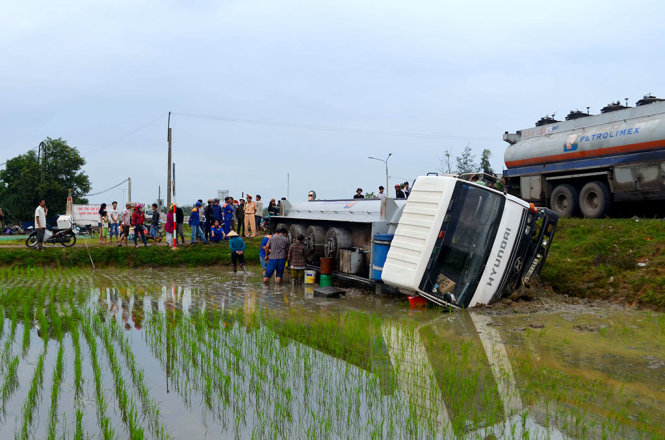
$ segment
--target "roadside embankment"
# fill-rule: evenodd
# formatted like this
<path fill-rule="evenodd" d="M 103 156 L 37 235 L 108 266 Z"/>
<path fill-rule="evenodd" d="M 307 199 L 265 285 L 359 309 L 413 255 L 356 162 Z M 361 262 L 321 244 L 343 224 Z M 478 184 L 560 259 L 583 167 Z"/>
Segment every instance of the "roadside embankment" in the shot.
<path fill-rule="evenodd" d="M 541 274 L 542 281 L 551 286 L 555 293 L 587 298 L 601 298 L 625 304 L 665 310 L 665 219 L 634 219 L 561 219 L 550 250 L 549 256 Z"/>
<path fill-rule="evenodd" d="M 231 265 L 231 257 L 228 242 L 206 245 L 201 244 L 180 246 L 173 250 L 163 244 L 145 247 L 89 246 L 78 244 L 71 248 L 54 247 L 47 246 L 42 253 L 26 247 L 0 247 L 0 265 L 67 267 L 91 266 L 90 257 L 97 268 L 109 266 L 116 267 L 141 267 L 186 266 Z M 249 264 L 259 264 L 259 238 L 246 239 L 245 261 Z"/>

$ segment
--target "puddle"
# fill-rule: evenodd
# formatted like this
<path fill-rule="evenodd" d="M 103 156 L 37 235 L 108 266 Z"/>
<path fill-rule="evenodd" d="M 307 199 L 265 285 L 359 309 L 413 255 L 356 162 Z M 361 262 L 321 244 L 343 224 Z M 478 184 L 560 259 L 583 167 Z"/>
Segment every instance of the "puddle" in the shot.
<path fill-rule="evenodd" d="M 665 430 L 665 314 L 580 305 L 548 308 L 548 313 L 446 313 L 436 309 L 411 310 L 405 301 L 350 288 L 342 299 L 314 298 L 310 289 L 299 286 L 262 286 L 259 273 L 233 274 L 221 269 L 133 270 L 63 270 L 0 268 L 0 430 L 8 436 L 31 438 L 244 438 L 664 438 Z"/>

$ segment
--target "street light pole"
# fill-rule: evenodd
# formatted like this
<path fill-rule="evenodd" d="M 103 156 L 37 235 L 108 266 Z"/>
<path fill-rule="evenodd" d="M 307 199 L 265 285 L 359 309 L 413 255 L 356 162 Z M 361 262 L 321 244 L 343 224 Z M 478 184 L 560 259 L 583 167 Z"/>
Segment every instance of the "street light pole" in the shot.
<path fill-rule="evenodd" d="M 39 189 L 40 193 L 40 197 L 44 197 L 43 190 L 43 165 L 42 154 L 46 155 L 45 154 L 46 146 L 45 142 L 41 141 L 38 147 L 38 164 L 40 171 L 40 187 Z"/>
<path fill-rule="evenodd" d="M 376 160 L 382 162 L 384 162 L 385 165 L 386 183 L 385 189 L 386 193 L 386 197 L 389 193 L 389 180 L 388 165 L 388 161 L 392 154 L 393 153 L 389 153 L 386 159 L 382 159 L 374 157 L 368 157 L 368 159 Z"/>

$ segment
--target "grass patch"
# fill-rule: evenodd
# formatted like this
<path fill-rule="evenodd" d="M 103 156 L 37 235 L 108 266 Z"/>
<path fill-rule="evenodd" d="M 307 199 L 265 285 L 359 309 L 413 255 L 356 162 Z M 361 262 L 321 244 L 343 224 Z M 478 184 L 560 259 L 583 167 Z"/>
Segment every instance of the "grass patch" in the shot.
<path fill-rule="evenodd" d="M 556 293 L 565 294 L 581 297 L 599 297 L 659 309 L 665 309 L 665 219 L 561 219 L 546 262 L 541 275 L 542 280 L 551 286 Z"/>
<path fill-rule="evenodd" d="M 17 265 L 23 267 L 45 266 L 62 268 L 91 266 L 90 257 L 92 257 L 96 267 L 162 267 L 185 266 L 231 265 L 231 258 L 228 242 L 218 244 L 206 245 L 181 246 L 173 250 L 164 245 L 133 248 L 135 247 L 100 246 L 90 247 L 89 250 L 82 246 L 77 245 L 71 248 L 46 248 L 44 252 L 39 252 L 26 248 L 0 248 L 0 265 Z M 245 261 L 250 265 L 259 263 L 259 248 L 261 237 L 246 239 Z"/>

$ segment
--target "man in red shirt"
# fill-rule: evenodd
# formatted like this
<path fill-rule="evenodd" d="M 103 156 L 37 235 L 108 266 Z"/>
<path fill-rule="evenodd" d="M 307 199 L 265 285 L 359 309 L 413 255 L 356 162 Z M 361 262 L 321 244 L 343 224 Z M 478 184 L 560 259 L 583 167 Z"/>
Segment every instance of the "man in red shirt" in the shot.
<path fill-rule="evenodd" d="M 145 215 L 142 210 L 142 204 L 137 204 L 132 215 L 132 223 L 134 226 L 135 235 L 134 233 L 134 243 L 136 248 L 137 246 L 138 233 L 139 235 L 140 233 L 144 246 L 147 246 L 147 242 L 144 233 L 144 229 Z"/>

